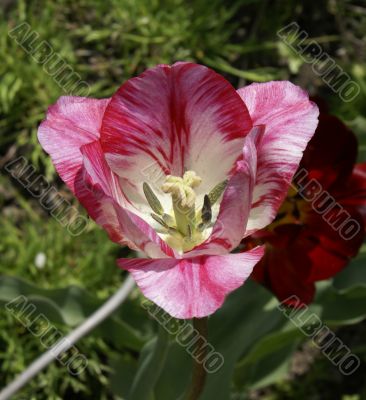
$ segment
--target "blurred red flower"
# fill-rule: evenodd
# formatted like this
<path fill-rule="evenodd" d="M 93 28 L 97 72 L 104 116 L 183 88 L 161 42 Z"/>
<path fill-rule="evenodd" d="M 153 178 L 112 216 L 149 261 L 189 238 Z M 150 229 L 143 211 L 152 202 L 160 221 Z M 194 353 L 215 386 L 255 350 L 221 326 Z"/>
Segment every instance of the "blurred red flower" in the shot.
<path fill-rule="evenodd" d="M 281 302 L 290 306 L 300 306 L 294 299 L 298 297 L 301 305 L 310 303 L 314 299 L 316 281 L 328 279 L 344 268 L 358 252 L 365 236 L 366 207 L 366 163 L 356 164 L 357 150 L 357 141 L 355 135 L 336 117 L 329 114 L 321 102 L 317 101 L 320 111 L 319 124 L 315 134 L 304 153 L 303 158 L 290 190 L 274 222 L 266 228 L 257 232 L 242 242 L 247 249 L 259 244 L 266 243 L 266 254 L 255 267 L 252 277 L 273 292 Z"/>

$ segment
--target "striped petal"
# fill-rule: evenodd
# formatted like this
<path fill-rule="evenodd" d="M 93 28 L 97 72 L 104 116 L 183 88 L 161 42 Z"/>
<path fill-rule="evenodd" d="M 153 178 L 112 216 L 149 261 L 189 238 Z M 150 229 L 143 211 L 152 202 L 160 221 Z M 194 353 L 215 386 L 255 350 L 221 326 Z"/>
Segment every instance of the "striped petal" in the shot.
<path fill-rule="evenodd" d="M 265 131 L 257 146 L 257 155 L 258 159 L 256 184 L 254 190 L 252 209 L 249 218 L 246 235 L 249 235 L 271 223 L 275 217 L 278 209 L 286 195 L 293 176 L 297 169 L 303 153 L 317 126 L 319 113 L 316 105 L 310 101 L 306 92 L 289 82 L 285 81 L 276 81 L 260 84 L 252 84 L 237 91 L 247 106 L 254 125 L 265 125 Z"/>
<path fill-rule="evenodd" d="M 63 96 L 53 106 L 49 107 L 46 119 L 41 124 L 38 130 L 38 138 L 43 148 L 51 157 L 57 171 L 61 178 L 75 194 L 75 180 L 82 167 L 82 156 L 80 151 L 80 147 L 85 144 L 92 142 L 98 139 L 100 135 L 99 131 L 106 106 L 109 102 L 109 99 L 101 99 L 101 100 L 78 97 Z"/>
<path fill-rule="evenodd" d="M 75 187 L 77 197 L 87 210 L 90 216 L 107 231 L 112 241 L 128 245 L 130 248 L 144 252 L 148 257 L 167 257 L 167 255 L 173 256 L 173 252 L 148 224 L 128 209 L 129 205 L 120 187 L 118 178 L 111 170 L 105 160 L 99 140 L 80 147 L 83 157 L 83 172 L 77 176 Z"/>
<path fill-rule="evenodd" d="M 251 127 L 251 121 L 247 109 L 233 87 L 221 76 L 204 66 L 188 63 L 177 63 L 172 66 L 162 65 L 148 70 L 139 76 L 128 81 L 116 92 L 106 110 L 102 125 L 101 142 L 107 161 L 114 172 L 120 176 L 127 197 L 142 211 L 149 211 L 142 189 L 142 182 L 148 182 L 164 204 L 170 204 L 170 196 L 163 193 L 160 188 L 167 174 L 182 176 L 185 170 L 194 170 L 203 180 L 197 191 L 198 197 L 210 191 L 216 184 L 225 180 L 241 153 L 245 137 Z M 217 169 L 218 160 L 220 164 Z"/>
<path fill-rule="evenodd" d="M 258 129 L 253 127 L 253 131 L 245 138 L 245 142 L 243 150 L 243 156 L 241 160 L 237 162 L 236 169 L 228 183 L 221 202 L 218 216 L 210 236 L 206 241 L 189 252 L 185 253 L 183 257 L 190 257 L 207 254 L 212 255 L 226 254 L 238 246 L 246 232 L 246 228 L 251 207 L 253 191 L 256 173 L 256 164 L 257 164 L 255 143 L 258 133 Z"/>
<path fill-rule="evenodd" d="M 203 256 L 186 259 L 122 259 L 118 260 L 118 265 L 131 273 L 144 295 L 174 317 L 184 319 L 204 317 L 213 313 L 221 306 L 229 293 L 242 285 L 251 273 L 255 265 L 263 255 L 264 247 L 258 247 L 248 252 L 218 256 Z"/>

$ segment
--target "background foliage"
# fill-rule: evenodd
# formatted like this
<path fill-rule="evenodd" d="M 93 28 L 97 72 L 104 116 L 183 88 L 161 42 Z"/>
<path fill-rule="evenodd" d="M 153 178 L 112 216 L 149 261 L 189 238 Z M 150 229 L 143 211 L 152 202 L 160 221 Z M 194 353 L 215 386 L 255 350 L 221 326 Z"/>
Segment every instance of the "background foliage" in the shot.
<path fill-rule="evenodd" d="M 48 106 L 64 93 L 51 77 L 7 33 L 21 22 L 26 22 L 91 85 L 91 97 L 110 96 L 122 82 L 150 66 L 182 60 L 190 60 L 208 65 L 224 75 L 237 87 L 255 81 L 261 82 L 273 79 L 288 79 L 327 99 L 333 112 L 354 129 L 360 140 L 360 160 L 366 161 L 366 48 L 366 5 L 364 1 L 311 0 L 306 2 L 295 1 L 221 0 L 79 0 L 48 0 L 2 1 L 0 16 L 0 166 L 18 155 L 23 155 L 60 190 L 65 197 L 74 201 L 57 177 L 49 159 L 37 143 L 36 130 Z M 0 178 L 1 225 L 0 231 L 0 387 L 9 382 L 45 349 L 2 305 L 19 294 L 25 294 L 64 334 L 82 321 L 121 284 L 125 276 L 115 265 L 115 258 L 130 254 L 109 241 L 104 233 L 92 223 L 82 235 L 73 237 L 41 208 L 38 203 L 2 168 Z M 276 309 L 276 302 L 266 290 L 251 282 L 230 296 L 225 305 L 210 321 L 210 342 L 225 356 L 225 364 L 218 374 L 209 378 L 203 399 L 331 399 L 356 400 L 366 397 L 365 364 L 351 377 L 344 377 Z M 139 354 L 146 358 L 153 350 L 157 326 L 140 307 L 141 296 L 137 289 L 122 309 L 76 347 L 89 359 L 88 369 L 77 378 L 56 362 L 40 374 L 15 399 L 125 399 L 139 365 Z M 322 283 L 312 309 L 331 327 L 364 362 L 366 358 L 365 338 L 366 293 L 365 246 L 358 258 L 331 282 Z M 352 103 L 343 103 L 306 64 L 277 37 L 276 32 L 291 21 L 297 21 L 361 87 L 361 93 Z M 180 394 L 188 378 L 190 361 L 186 353 L 170 338 L 167 363 L 156 385 L 151 389 L 152 400 L 174 399 Z M 41 252 L 47 259 L 42 268 L 35 259 Z"/>

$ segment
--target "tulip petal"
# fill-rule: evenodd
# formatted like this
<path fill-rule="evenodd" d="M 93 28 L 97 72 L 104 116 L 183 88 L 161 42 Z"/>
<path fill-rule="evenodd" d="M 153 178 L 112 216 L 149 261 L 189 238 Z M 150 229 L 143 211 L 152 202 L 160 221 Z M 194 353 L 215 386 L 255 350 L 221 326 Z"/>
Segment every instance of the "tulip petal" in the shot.
<path fill-rule="evenodd" d="M 289 82 L 274 81 L 260 84 L 253 84 L 238 90 L 239 94 L 248 108 L 254 125 L 265 125 L 265 132 L 258 144 L 257 149 L 258 163 L 256 185 L 254 189 L 253 202 L 247 229 L 247 235 L 268 225 L 275 217 L 278 209 L 286 195 L 293 176 L 297 169 L 304 150 L 315 131 L 317 125 L 318 109 L 316 105 L 309 100 L 308 96 L 303 90 Z"/>
<path fill-rule="evenodd" d="M 53 105 L 48 110 L 46 119 L 41 124 L 38 130 L 38 138 L 43 148 L 51 157 L 57 171 L 61 178 L 75 194 L 75 180 L 77 175 L 80 171 L 82 164 L 82 156 L 80 151 L 80 147 L 85 144 L 92 142 L 98 139 L 100 135 L 99 131 L 106 106 L 109 102 L 109 99 L 101 99 L 101 100 L 78 97 L 63 96 Z"/>
<path fill-rule="evenodd" d="M 357 232 L 350 240 L 343 237 L 341 229 L 337 230 L 332 227 L 319 215 L 315 213 L 311 214 L 307 220 L 302 234 L 298 239 L 299 244 L 305 247 L 306 243 L 313 243 L 312 249 L 308 246 L 307 256 L 310 260 L 311 268 L 311 272 L 309 280 L 313 282 L 331 278 L 348 265 L 351 259 L 356 256 L 364 240 L 364 233 L 362 217 L 354 210 L 349 210 L 353 212 L 349 216 L 360 227 Z"/>
<path fill-rule="evenodd" d="M 185 170 L 194 170 L 202 179 L 202 183 L 197 189 L 198 196 L 206 194 L 217 184 L 225 180 L 241 153 L 244 138 L 251 128 L 251 122 L 247 109 L 233 87 L 222 77 L 206 67 L 190 63 L 177 63 L 172 66 L 162 65 L 150 69 L 139 76 L 128 81 L 116 92 L 106 110 L 103 121 L 101 137 L 102 147 L 107 160 L 113 171 L 121 177 L 126 196 L 141 209 L 149 210 L 142 188 L 142 182 L 148 182 L 164 205 L 170 203 L 170 196 L 163 193 L 160 188 L 167 174 L 182 176 Z M 218 160 L 220 164 L 217 169 Z"/>
<path fill-rule="evenodd" d="M 160 257 L 173 256 L 173 252 L 148 224 L 128 209 L 131 208 L 120 187 L 118 178 L 111 170 L 105 160 L 99 140 L 80 147 L 83 158 L 83 170 L 76 179 L 75 183 L 76 195 L 93 219 L 106 230 L 112 240 L 119 243 L 128 245 L 130 248 L 144 252 L 148 257 Z"/>
<path fill-rule="evenodd" d="M 303 228 L 299 225 L 281 225 L 275 229 L 272 235 L 267 236 L 268 245 L 266 248 L 265 255 L 255 267 L 251 278 L 262 284 L 274 293 L 279 300 L 288 304 L 285 300 L 296 296 L 302 304 L 309 304 L 313 299 L 315 292 L 315 284 L 309 279 L 312 272 L 312 265 L 308 254 L 314 248 L 314 244 L 309 241 L 302 241 L 298 239 L 302 234 Z"/>
<path fill-rule="evenodd" d="M 251 273 L 255 264 L 259 261 L 263 254 L 263 247 L 257 247 L 251 251 L 221 256 L 203 256 L 186 259 L 118 259 L 118 265 L 131 273 L 144 295 L 174 317 L 184 319 L 204 317 L 213 313 L 221 306 L 229 293 L 242 285 Z"/>
<path fill-rule="evenodd" d="M 206 241 L 189 252 L 185 253 L 183 257 L 192 257 L 205 254 L 214 255 L 225 254 L 237 247 L 245 234 L 250 210 L 252 202 L 252 197 L 256 173 L 256 152 L 255 141 L 258 130 L 254 127 L 255 133 L 248 135 L 245 139 L 245 144 L 243 150 L 243 159 L 237 162 L 236 170 L 229 181 L 221 203 L 217 219 L 210 236 Z"/>
<path fill-rule="evenodd" d="M 269 289 L 282 301 L 295 295 L 300 299 L 302 303 L 309 304 L 313 299 L 315 292 L 314 282 L 331 278 L 348 265 L 350 259 L 356 255 L 363 241 L 364 231 L 360 229 L 357 235 L 349 240 L 342 238 L 339 231 L 334 229 L 319 215 L 314 212 L 309 214 L 304 224 L 288 224 L 280 225 L 267 235 L 265 240 L 268 244 L 265 254 L 253 271 L 252 278 L 261 283 Z M 355 214 L 351 216 L 362 223 L 361 216 Z"/>
<path fill-rule="evenodd" d="M 330 191 L 348 181 L 356 161 L 358 144 L 355 134 L 340 120 L 334 116 L 326 114 L 320 114 L 319 119 L 319 123 L 314 136 L 307 147 L 299 167 L 304 168 L 308 171 L 308 180 L 315 179 L 319 182 L 324 190 L 330 190 Z"/>
<path fill-rule="evenodd" d="M 343 206 L 349 209 L 354 210 L 356 209 L 362 216 L 364 229 L 366 230 L 366 163 L 357 163 L 354 167 L 351 175 L 347 181 L 343 182 L 343 185 L 338 185 L 341 187 L 334 188 L 334 195 L 341 204 Z"/>

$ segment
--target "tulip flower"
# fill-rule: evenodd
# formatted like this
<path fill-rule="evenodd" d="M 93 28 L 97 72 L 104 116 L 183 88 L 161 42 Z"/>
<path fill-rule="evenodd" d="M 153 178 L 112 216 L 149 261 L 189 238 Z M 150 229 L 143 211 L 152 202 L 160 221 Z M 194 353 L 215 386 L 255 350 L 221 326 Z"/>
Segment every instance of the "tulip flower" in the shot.
<path fill-rule="evenodd" d="M 244 240 L 246 250 L 259 244 L 266 244 L 265 255 L 255 268 L 252 277 L 272 291 L 281 302 L 290 306 L 300 307 L 311 302 L 315 294 L 315 282 L 330 278 L 347 266 L 352 257 L 356 256 L 363 241 L 366 211 L 366 163 L 356 164 L 357 150 L 357 141 L 355 135 L 336 117 L 328 114 L 325 105 L 318 100 L 320 108 L 319 125 L 305 152 L 293 184 L 273 223 L 264 229 L 255 233 L 251 237 Z"/>
<path fill-rule="evenodd" d="M 76 97 L 62 97 L 49 109 L 46 120 L 40 125 L 38 135 L 41 146 L 49 153 L 60 176 L 94 220 L 106 230 L 111 240 L 144 253 L 146 258 L 120 259 L 117 264 L 131 273 L 145 296 L 176 318 L 204 317 L 211 314 L 222 305 L 227 294 L 242 285 L 265 250 L 260 246 L 243 253 L 231 253 L 245 237 L 266 226 L 273 220 L 295 173 L 305 148 L 317 126 L 318 109 L 303 90 L 289 82 L 273 82 L 251 85 L 237 91 L 221 76 L 205 66 L 180 62 L 173 65 L 159 65 L 124 83 L 111 98 L 101 100 Z"/>

